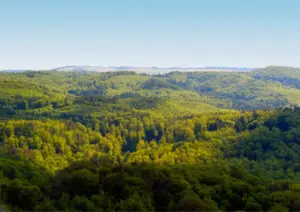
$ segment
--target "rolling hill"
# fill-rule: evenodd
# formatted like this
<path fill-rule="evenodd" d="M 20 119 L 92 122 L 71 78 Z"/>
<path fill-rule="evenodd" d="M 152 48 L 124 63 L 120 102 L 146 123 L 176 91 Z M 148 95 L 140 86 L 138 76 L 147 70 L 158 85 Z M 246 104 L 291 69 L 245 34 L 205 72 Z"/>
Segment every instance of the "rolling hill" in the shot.
<path fill-rule="evenodd" d="M 282 83 L 284 85 L 295 88 L 300 88 L 300 69 L 298 68 L 284 67 L 277 67 L 272 66 L 261 69 L 258 69 L 252 72 L 251 71 L 251 76 L 252 76 L 256 79 L 260 79 L 266 81 L 274 81 Z"/>
<path fill-rule="evenodd" d="M 300 110 L 297 105 L 300 101 L 300 91 L 297 85 L 298 70 L 284 67 L 268 67 L 263 69 L 247 72 L 184 72 L 174 71 L 169 73 L 152 75 L 130 71 L 115 71 L 102 73 L 82 70 L 70 71 L 29 71 L 18 73 L 0 72 L 0 203 L 15 211 L 215 211 L 300 211 L 300 140 Z"/>

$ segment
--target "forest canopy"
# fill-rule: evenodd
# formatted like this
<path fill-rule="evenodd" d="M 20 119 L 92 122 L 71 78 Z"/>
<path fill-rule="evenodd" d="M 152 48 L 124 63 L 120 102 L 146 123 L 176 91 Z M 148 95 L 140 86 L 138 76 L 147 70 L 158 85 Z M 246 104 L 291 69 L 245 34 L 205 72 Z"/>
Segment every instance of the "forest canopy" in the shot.
<path fill-rule="evenodd" d="M 174 72 L 162 75 L 150 75 L 124 71 L 103 73 L 89 72 L 71 72 L 47 71 L 16 73 L 8 73 L 0 72 L 0 203 L 12 210 L 28 211 L 300 211 L 300 108 L 296 106 L 300 100 L 300 91 L 297 84 L 298 76 L 292 71 L 284 73 L 284 67 L 268 67 L 268 68 L 245 73 L 197 72 L 190 73 Z M 271 75 L 273 68 L 276 74 Z"/>

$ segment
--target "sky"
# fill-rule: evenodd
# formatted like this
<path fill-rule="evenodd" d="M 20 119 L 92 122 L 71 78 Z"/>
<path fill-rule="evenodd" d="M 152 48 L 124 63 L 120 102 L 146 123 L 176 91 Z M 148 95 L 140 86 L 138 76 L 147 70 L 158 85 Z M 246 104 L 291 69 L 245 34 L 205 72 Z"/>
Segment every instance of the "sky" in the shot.
<path fill-rule="evenodd" d="M 300 0 L 171 0 L 50 0 L 0 0 L 0 70 L 15 69 L 49 69 L 69 65 L 111 66 L 152 66 L 165 67 L 172 66 L 191 67 L 212 66 L 261 67 L 271 65 L 280 65 L 300 67 Z"/>

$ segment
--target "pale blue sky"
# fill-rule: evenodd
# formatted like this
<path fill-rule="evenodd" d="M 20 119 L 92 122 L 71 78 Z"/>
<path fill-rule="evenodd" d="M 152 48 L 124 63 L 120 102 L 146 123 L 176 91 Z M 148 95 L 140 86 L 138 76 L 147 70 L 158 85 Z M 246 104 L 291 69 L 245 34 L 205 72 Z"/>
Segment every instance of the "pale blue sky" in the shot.
<path fill-rule="evenodd" d="M 135 66 L 224 66 L 257 67 L 272 65 L 284 65 L 300 67 L 300 0 L 105 0 L 46 0 L 0 0 L 0 69 L 45 69 L 68 65 L 93 65 L 116 66 L 124 65 Z"/>

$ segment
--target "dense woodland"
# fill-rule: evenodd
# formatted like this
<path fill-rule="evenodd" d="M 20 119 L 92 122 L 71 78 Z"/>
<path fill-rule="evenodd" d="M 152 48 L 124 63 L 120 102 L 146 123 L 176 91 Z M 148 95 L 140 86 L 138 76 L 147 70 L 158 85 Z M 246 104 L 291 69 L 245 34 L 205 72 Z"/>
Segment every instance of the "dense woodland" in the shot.
<path fill-rule="evenodd" d="M 201 72 L 190 73 L 174 72 L 162 75 L 137 74 L 133 72 L 112 72 L 106 73 L 45 71 L 17 73 L 0 73 L 0 205 L 10 210 L 29 211 L 300 211 L 300 109 L 297 105 L 300 101 L 299 88 L 300 70 L 282 67 L 267 67 L 267 68 L 244 73 Z"/>

